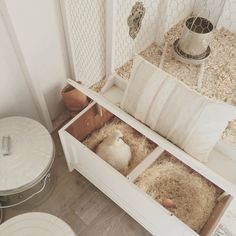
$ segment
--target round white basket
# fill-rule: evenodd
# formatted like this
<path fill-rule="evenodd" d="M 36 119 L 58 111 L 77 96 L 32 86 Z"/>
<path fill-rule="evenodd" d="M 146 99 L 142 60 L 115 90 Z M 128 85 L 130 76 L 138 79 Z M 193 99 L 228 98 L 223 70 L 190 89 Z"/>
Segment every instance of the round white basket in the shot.
<path fill-rule="evenodd" d="M 76 236 L 72 229 L 71 229 L 69 225 L 60 219 L 52 215 L 45 213 L 35 212 L 31 212 L 33 213 L 28 213 L 20 215 L 17 216 L 12 218 L 1 225 L 0 226 L 0 235 L 9 236 L 30 236 L 28 235 L 37 236 Z"/>
<path fill-rule="evenodd" d="M 54 154 L 54 147 L 52 139 L 49 133 L 44 126 L 43 126 L 38 122 L 28 118 L 22 117 L 10 117 L 8 118 L 0 119 L 0 139 L 1 141 L 3 136 L 10 136 L 10 151 L 9 155 L 3 155 L 0 151 L 0 196 L 6 196 L 19 193 L 29 189 L 33 186 L 40 182 L 49 170 L 53 162 Z"/>

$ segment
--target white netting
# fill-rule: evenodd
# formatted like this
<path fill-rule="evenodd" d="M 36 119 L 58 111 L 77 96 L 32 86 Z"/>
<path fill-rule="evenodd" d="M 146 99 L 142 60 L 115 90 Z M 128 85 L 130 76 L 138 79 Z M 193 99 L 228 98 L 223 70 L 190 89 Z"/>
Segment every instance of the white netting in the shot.
<path fill-rule="evenodd" d="M 145 48 L 152 43 L 155 39 L 157 30 L 156 27 L 157 18 L 158 0 L 146 0 L 142 1 L 145 8 L 145 14 L 140 31 L 138 34 L 136 39 L 134 41 L 129 35 L 129 29 L 127 24 L 127 20 L 131 12 L 132 7 L 136 1 L 134 0 L 120 0 L 115 2 L 115 14 L 113 19 L 115 20 L 114 28 L 114 47 L 112 48 L 114 57 L 113 55 L 112 61 L 113 59 L 112 67 L 113 65 L 113 70 L 121 65 L 132 57 L 135 51 L 137 52 Z"/>
<path fill-rule="evenodd" d="M 66 15 L 68 23 L 67 26 L 68 27 L 71 50 L 73 59 L 74 69 L 76 80 L 81 81 L 84 85 L 89 86 L 102 79 L 105 75 L 105 0 L 66 0 L 65 5 Z"/>
<path fill-rule="evenodd" d="M 158 12 L 157 33 L 156 43 L 160 44 L 164 42 L 164 35 L 169 31 L 171 27 L 191 14 L 194 4 L 195 0 L 176 0 L 174 1 L 161 1 L 158 8 Z"/>
<path fill-rule="evenodd" d="M 210 55 L 205 66 L 205 70 L 202 90 L 201 92 L 205 95 L 215 99 L 224 101 L 234 105 L 236 104 L 235 87 L 235 64 L 236 33 L 236 0 L 140 0 L 143 4 L 146 10 L 139 33 L 134 41 L 129 35 L 129 29 L 127 21 L 133 7 L 137 1 L 133 0 L 65 0 L 65 2 L 71 48 L 76 79 L 81 81 L 88 86 L 95 83 L 103 78 L 105 71 L 112 72 L 119 67 L 122 66 L 118 72 L 122 77 L 129 78 L 132 62 L 124 64 L 134 56 L 134 54 L 146 49 L 142 54 L 147 59 L 158 66 L 161 60 L 161 54 L 166 47 L 165 60 L 162 66 L 164 70 L 185 82 L 191 88 L 196 89 L 199 76 L 199 70 L 198 66 L 190 65 L 179 62 L 173 56 L 173 45 L 176 39 L 180 38 L 185 19 L 190 15 L 203 17 L 209 19 L 217 30 L 213 30 L 213 39 L 210 39 Z M 231 122 L 223 137 L 236 145 L 236 121 Z M 110 24 L 105 36 L 105 20 Z M 96 92 L 100 89 L 102 83 L 98 84 Z M 105 38 L 108 46 L 106 52 L 105 45 Z M 105 55 L 107 52 L 108 57 L 105 64 Z M 105 16 L 105 11 L 109 14 Z M 222 27 L 227 29 L 220 29 Z"/>
<path fill-rule="evenodd" d="M 233 32 L 236 32 L 236 0 L 226 0 L 225 3 L 222 13 L 217 26 L 219 29 L 219 27 L 223 27 Z"/>
<path fill-rule="evenodd" d="M 236 0 L 197 0 L 194 7 L 194 13 L 196 14 L 204 9 L 205 9 L 204 13 L 201 14 L 201 16 L 208 18 L 213 24 L 215 26 L 218 28 L 223 27 L 233 32 L 236 32 Z M 206 7 L 203 6 L 206 5 Z"/>
<path fill-rule="evenodd" d="M 129 35 L 129 29 L 127 21 L 133 7 L 137 1 L 133 0 L 65 0 L 66 13 L 68 24 L 69 36 L 73 58 L 73 62 L 76 79 L 81 81 L 88 86 L 95 83 L 104 77 L 106 66 L 108 71 L 112 72 L 133 57 L 134 53 L 138 53 L 146 48 L 154 42 L 160 44 L 164 43 L 165 38 L 165 34 L 169 31 L 171 27 L 192 14 L 195 16 L 201 16 L 210 20 L 216 28 L 224 27 L 232 31 L 236 32 L 236 0 L 145 0 L 141 1 L 145 8 L 145 15 L 139 32 L 134 41 Z M 105 60 L 106 51 L 105 44 L 106 39 L 105 20 L 111 22 L 110 26 L 107 30 L 112 34 L 107 43 L 111 46 L 107 55 L 109 59 L 106 65 Z M 108 12 L 112 12 L 107 20 L 105 17 L 105 7 Z"/>
<path fill-rule="evenodd" d="M 198 15 L 198 16 L 206 18 L 211 21 L 211 23 L 215 26 L 216 26 L 222 13 L 224 6 L 226 0 L 196 0 L 194 5 L 193 12 L 194 15 Z"/>
<path fill-rule="evenodd" d="M 143 4 L 146 10 L 144 18 L 142 22 L 141 29 L 137 37 L 134 41 L 128 34 L 129 30 L 127 23 L 127 19 L 130 14 L 132 7 L 135 4 L 136 0 L 128 1 L 124 0 L 120 0 L 115 2 L 115 14 L 114 18 L 115 22 L 114 27 L 115 27 L 114 32 L 115 32 L 113 53 L 114 57 L 112 58 L 113 62 L 113 70 L 117 68 L 133 57 L 134 53 L 137 53 L 143 50 L 147 47 L 152 43 L 156 41 L 159 43 L 163 42 L 164 34 L 175 24 L 180 20 L 184 18 L 190 14 L 193 8 L 194 0 L 178 0 L 174 1 L 152 0 L 142 0 Z"/>

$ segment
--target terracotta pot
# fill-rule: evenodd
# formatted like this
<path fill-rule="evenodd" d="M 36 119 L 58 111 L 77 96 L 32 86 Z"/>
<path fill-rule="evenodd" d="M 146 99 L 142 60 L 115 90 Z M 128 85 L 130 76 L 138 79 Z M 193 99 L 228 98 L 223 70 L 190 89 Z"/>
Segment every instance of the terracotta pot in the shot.
<path fill-rule="evenodd" d="M 89 102 L 87 96 L 83 94 L 83 93 L 76 89 L 72 86 L 70 85 L 68 85 L 64 87 L 61 93 L 65 105 L 68 110 L 72 116 L 74 116 L 79 112 L 85 108 L 88 104 Z"/>
<path fill-rule="evenodd" d="M 114 115 L 105 109 L 101 107 L 102 113 L 102 115 L 99 114 L 96 106 L 93 106 L 85 113 L 70 125 L 66 130 L 73 136 L 80 141 L 84 140 L 84 139 L 94 131 L 104 126 L 106 122 L 110 120 Z"/>

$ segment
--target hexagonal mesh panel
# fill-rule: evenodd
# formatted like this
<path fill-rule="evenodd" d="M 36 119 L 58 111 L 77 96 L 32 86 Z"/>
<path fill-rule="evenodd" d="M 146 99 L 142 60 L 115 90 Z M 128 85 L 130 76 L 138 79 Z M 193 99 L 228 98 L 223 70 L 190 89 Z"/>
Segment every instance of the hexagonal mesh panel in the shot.
<path fill-rule="evenodd" d="M 142 0 L 143 4 L 146 10 L 144 18 L 142 22 L 141 28 L 138 34 L 136 39 L 134 41 L 129 35 L 129 29 L 127 23 L 127 19 L 131 12 L 132 7 L 136 1 L 134 0 L 127 1 L 125 0 L 121 0 L 115 2 L 115 14 L 116 14 L 114 18 L 115 22 L 114 26 L 115 28 L 115 39 L 113 55 L 114 55 L 113 62 L 113 70 L 117 68 L 123 64 L 131 58 L 134 54 L 139 52 L 143 50 L 152 43 L 157 40 L 159 43 L 163 42 L 164 33 L 165 33 L 175 24 L 180 20 L 184 18 L 191 13 L 194 2 L 194 0 L 177 0 L 173 1 L 153 0 Z"/>
<path fill-rule="evenodd" d="M 158 7 L 158 18 L 157 31 L 157 35 L 156 42 L 159 44 L 163 43 L 164 39 L 165 33 L 167 33 L 172 26 L 176 24 L 181 20 L 182 20 L 192 13 L 193 8 L 195 0 L 178 0 L 172 1 L 168 0 L 170 1 L 161 1 Z"/>
<path fill-rule="evenodd" d="M 76 79 L 82 81 L 87 87 L 102 79 L 105 75 L 105 70 L 112 72 L 133 57 L 135 53 L 138 53 L 146 48 L 154 42 L 161 44 L 164 42 L 164 37 L 171 27 L 192 14 L 195 16 L 201 16 L 208 19 L 217 27 L 225 27 L 232 31 L 236 31 L 236 0 L 141 0 L 145 9 L 145 13 L 140 30 L 135 39 L 132 39 L 129 34 L 129 28 L 127 22 L 128 17 L 131 13 L 132 8 L 137 1 L 133 0 L 89 0 L 85 1 L 81 0 L 64 0 L 72 58 Z M 111 22 L 106 31 L 113 36 L 106 39 L 105 21 Z M 105 58 L 106 50 L 105 45 L 105 41 L 109 46 L 107 52 L 109 58 L 106 65 Z M 105 19 L 105 11 L 109 13 L 109 19 Z"/>
<path fill-rule="evenodd" d="M 68 24 L 67 23 L 68 28 L 70 43 L 75 75 L 75 79 L 82 82 L 84 85 L 89 86 L 102 79 L 105 75 L 105 0 L 66 0 L 64 4 L 65 4 L 65 11 Z"/>
<path fill-rule="evenodd" d="M 114 27 L 115 27 L 114 48 L 113 58 L 114 62 L 114 68 L 116 68 L 123 64 L 125 61 L 129 60 L 132 55 L 137 51 L 143 50 L 145 48 L 155 40 L 156 34 L 156 27 L 155 23 L 157 22 L 157 17 L 158 1 L 154 0 L 145 0 L 143 1 L 145 9 L 145 15 L 141 27 L 140 31 L 134 41 L 129 35 L 129 29 L 127 23 L 127 19 L 131 12 L 132 7 L 136 1 L 134 0 L 119 0 L 121 1 L 116 1 L 115 6 L 115 14 L 114 18 L 115 22 Z"/>
<path fill-rule="evenodd" d="M 236 32 L 236 1 L 234 0 L 196 0 L 195 3 L 194 10 L 194 14 L 201 12 L 200 16 L 202 16 L 209 19 L 213 24 L 215 26 L 218 28 L 223 27 L 233 32 Z"/>
<path fill-rule="evenodd" d="M 219 20 L 218 27 L 224 27 L 228 29 L 233 32 L 236 32 L 236 1 L 234 0 L 226 0 L 225 3 L 221 16 Z"/>

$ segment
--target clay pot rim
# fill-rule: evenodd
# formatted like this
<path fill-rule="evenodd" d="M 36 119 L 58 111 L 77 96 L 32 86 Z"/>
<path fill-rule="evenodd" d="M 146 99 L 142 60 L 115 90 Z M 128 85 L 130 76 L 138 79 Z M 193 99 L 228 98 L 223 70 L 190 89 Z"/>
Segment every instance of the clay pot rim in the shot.
<path fill-rule="evenodd" d="M 72 91 L 76 89 L 76 87 L 75 89 L 72 85 L 68 84 L 62 89 L 61 93 L 64 94 Z"/>

